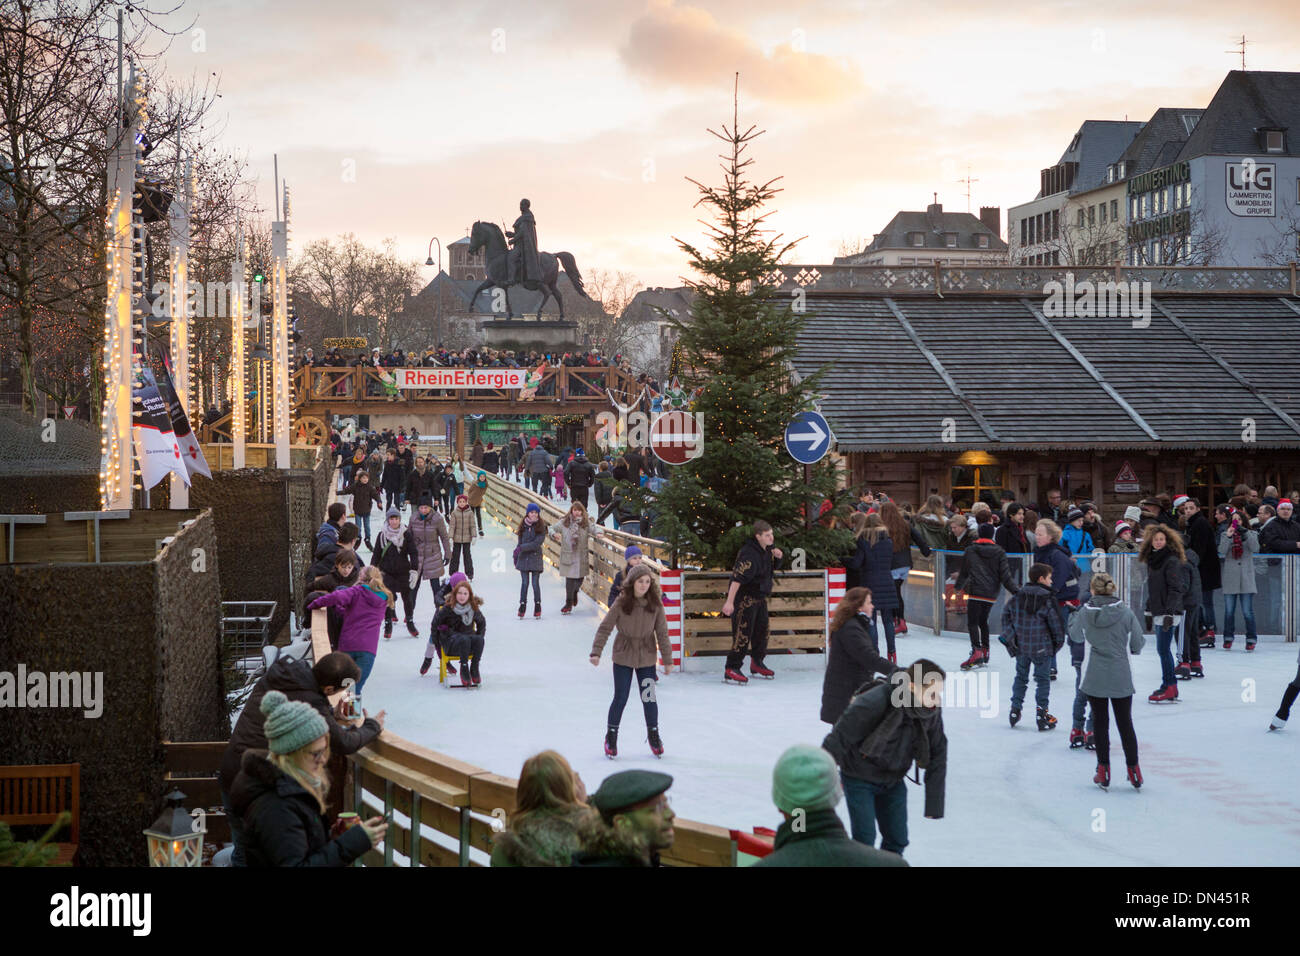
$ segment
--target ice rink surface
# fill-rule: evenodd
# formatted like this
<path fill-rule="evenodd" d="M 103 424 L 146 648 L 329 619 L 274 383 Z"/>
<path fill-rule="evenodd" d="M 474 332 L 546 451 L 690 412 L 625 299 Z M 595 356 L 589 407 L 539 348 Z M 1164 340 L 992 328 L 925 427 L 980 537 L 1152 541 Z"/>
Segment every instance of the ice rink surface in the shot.
<path fill-rule="evenodd" d="M 945 817 L 924 820 L 922 790 L 909 783 L 909 860 L 915 865 L 1295 865 L 1300 859 L 1300 715 L 1281 733 L 1265 732 L 1284 687 L 1296 671 L 1297 645 L 1267 639 L 1248 655 L 1241 636 L 1232 651 L 1204 651 L 1205 679 L 1179 682 L 1180 702 L 1153 706 L 1144 699 L 1160 682 L 1153 639 L 1132 662 L 1137 691 L 1134 714 L 1145 786 L 1137 793 L 1125 782 L 1122 752 L 1112 726 L 1112 786 L 1106 793 L 1092 784 L 1095 754 L 1067 747 L 1074 682 L 1067 651 L 1059 654 L 1060 678 L 1052 684 L 1051 712 L 1061 721 L 1056 730 L 1039 733 L 1033 725 L 1032 680 L 1024 720 L 1013 730 L 1007 720 L 1013 666 L 995 636 L 992 666 L 962 677 L 957 665 L 970 653 L 966 635 L 922 636 L 915 631 L 897 640 L 900 664 L 929 656 L 951 673 L 943 719 L 950 746 Z M 409 638 L 399 620 L 393 639 L 381 642 L 363 700 L 368 711 L 387 710 L 387 728 L 410 740 L 500 774 L 516 777 L 526 756 L 550 747 L 564 753 L 592 791 L 609 772 L 648 767 L 674 775 L 670 796 L 677 815 L 737 830 L 780 823 L 770 797 L 772 765 L 783 750 L 796 742 L 819 744 L 829 728 L 818 720 L 824 656 L 771 654 L 767 662 L 778 676 L 739 687 L 722 683 L 722 657 L 693 658 L 657 686 L 665 757 L 656 760 L 647 748 L 641 704 L 634 693 L 623 716 L 617 760 L 604 758 L 602 744 L 612 687 L 609 643 L 599 668 L 587 659 L 603 611 L 584 594 L 572 615 L 561 615 L 564 583 L 552 566 L 542 576 L 543 618 L 517 618 L 519 574 L 509 565 L 515 537 L 484 514 L 486 535 L 474 543 L 475 591 L 482 597 L 488 623 L 480 689 L 439 686 L 436 663 L 425 677 L 418 674 L 434 609 L 427 586 L 415 608 L 420 639 Z"/>

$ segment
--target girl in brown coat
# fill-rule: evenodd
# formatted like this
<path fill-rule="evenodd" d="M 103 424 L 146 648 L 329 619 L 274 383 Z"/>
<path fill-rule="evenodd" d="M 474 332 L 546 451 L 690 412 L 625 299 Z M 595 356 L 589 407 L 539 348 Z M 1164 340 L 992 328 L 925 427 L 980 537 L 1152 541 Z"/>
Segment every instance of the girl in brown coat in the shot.
<path fill-rule="evenodd" d="M 611 631 L 618 628 L 612 653 L 614 668 L 614 697 L 608 712 L 608 728 L 604 746 L 605 755 L 612 760 L 617 754 L 617 734 L 634 672 L 641 692 L 650 748 L 657 758 L 662 756 L 663 748 L 657 727 L 658 708 L 655 692 L 656 674 L 656 652 L 663 661 L 665 675 L 672 671 L 672 656 L 665 614 L 660 593 L 651 568 L 643 564 L 632 568 L 625 582 L 620 599 L 612 606 L 597 630 L 589 659 L 593 666 L 598 666 L 603 649 Z"/>

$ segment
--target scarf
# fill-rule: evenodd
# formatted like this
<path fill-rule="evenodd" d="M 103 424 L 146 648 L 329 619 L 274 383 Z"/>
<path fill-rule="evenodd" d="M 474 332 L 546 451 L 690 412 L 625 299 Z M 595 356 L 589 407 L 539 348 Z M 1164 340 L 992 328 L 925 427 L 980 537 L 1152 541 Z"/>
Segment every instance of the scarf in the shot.
<path fill-rule="evenodd" d="M 468 601 L 463 605 L 454 602 L 451 607 L 453 611 L 459 618 L 461 622 L 467 629 L 472 628 L 474 616 L 474 607 L 472 601 Z"/>
<path fill-rule="evenodd" d="M 1239 561 L 1244 555 L 1243 536 L 1242 531 L 1238 528 L 1232 532 L 1231 545 L 1231 557 Z"/>
<path fill-rule="evenodd" d="M 403 537 L 405 529 L 399 524 L 398 529 L 392 529 L 389 524 L 386 518 L 380 530 L 381 536 L 385 542 L 392 545 L 401 548 L 403 541 Z"/>

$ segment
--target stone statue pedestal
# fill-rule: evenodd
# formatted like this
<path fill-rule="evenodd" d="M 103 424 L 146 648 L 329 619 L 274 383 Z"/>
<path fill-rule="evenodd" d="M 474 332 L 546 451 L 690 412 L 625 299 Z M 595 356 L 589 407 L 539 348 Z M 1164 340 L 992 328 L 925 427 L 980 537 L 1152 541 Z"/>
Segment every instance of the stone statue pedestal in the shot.
<path fill-rule="evenodd" d="M 553 321 L 547 318 L 539 321 L 534 318 L 507 320 L 501 320 L 483 317 L 479 323 L 479 330 L 483 344 L 491 348 L 523 350 L 533 349 L 544 352 L 570 351 L 583 347 L 577 323 L 572 321 Z"/>

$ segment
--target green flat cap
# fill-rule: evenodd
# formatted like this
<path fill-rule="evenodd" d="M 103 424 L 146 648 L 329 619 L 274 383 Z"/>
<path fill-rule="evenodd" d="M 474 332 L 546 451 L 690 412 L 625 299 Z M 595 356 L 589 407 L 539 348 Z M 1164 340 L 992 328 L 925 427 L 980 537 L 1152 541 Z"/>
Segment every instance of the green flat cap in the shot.
<path fill-rule="evenodd" d="M 606 818 L 628 808 L 652 799 L 665 792 L 672 785 L 673 779 L 670 775 L 658 772 L 641 770 L 629 770 L 612 774 L 603 781 L 597 791 L 589 797 L 589 802 Z"/>

